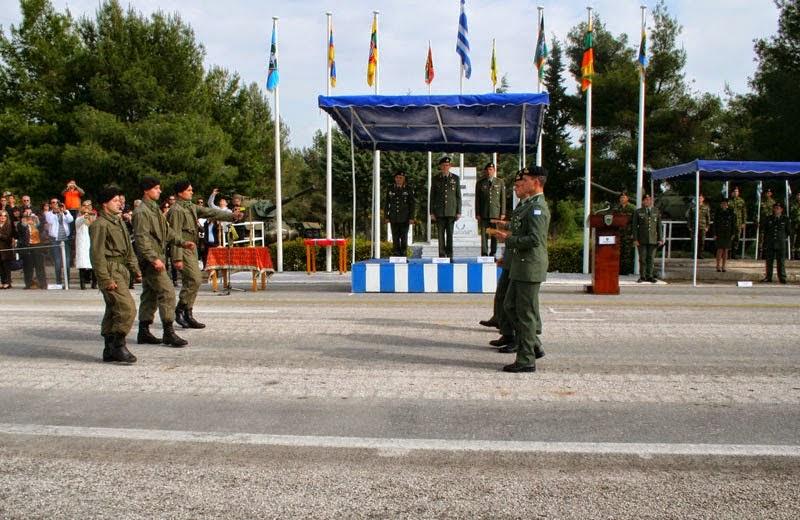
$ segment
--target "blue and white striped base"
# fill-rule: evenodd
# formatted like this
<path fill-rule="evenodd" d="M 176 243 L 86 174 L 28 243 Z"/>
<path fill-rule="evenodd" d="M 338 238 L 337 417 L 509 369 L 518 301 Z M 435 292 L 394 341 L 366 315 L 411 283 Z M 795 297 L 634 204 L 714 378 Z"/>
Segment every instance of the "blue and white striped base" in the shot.
<path fill-rule="evenodd" d="M 456 259 L 453 263 L 435 264 L 425 259 L 421 260 L 415 259 L 406 264 L 389 263 L 386 259 L 358 262 L 352 265 L 351 286 L 354 293 L 374 292 L 389 293 L 495 293 L 500 270 L 494 263 L 479 263 L 474 260 L 464 260 Z"/>

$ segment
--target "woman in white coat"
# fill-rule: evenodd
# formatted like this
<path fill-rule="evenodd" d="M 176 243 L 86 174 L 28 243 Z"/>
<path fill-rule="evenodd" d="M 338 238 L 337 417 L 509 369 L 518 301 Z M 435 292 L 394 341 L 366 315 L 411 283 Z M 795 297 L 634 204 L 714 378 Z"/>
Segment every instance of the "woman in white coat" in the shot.
<path fill-rule="evenodd" d="M 89 227 L 95 219 L 94 213 L 87 207 L 82 207 L 79 216 L 75 221 L 75 265 L 79 272 L 79 278 L 81 291 L 85 289 L 87 283 L 90 283 L 92 288 L 96 288 L 96 280 L 93 273 L 90 258 L 90 242 Z"/>

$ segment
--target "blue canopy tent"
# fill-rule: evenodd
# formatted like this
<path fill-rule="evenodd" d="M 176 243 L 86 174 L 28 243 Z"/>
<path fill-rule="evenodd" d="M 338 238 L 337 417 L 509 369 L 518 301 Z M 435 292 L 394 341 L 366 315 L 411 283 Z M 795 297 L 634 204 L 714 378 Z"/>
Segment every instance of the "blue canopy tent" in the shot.
<path fill-rule="evenodd" d="M 329 114 L 345 134 L 350 136 L 352 145 L 373 150 L 438 152 L 443 153 L 519 153 L 524 164 L 526 152 L 535 150 L 538 144 L 545 112 L 550 99 L 546 93 L 538 94 L 517 94 L 449 95 L 388 96 L 376 95 L 346 96 L 318 96 L 319 107 Z M 380 181 L 377 167 L 373 173 L 373 183 L 377 187 Z M 373 213 L 373 221 L 378 223 L 378 215 Z"/>
<path fill-rule="evenodd" d="M 711 161 L 698 159 L 688 163 L 651 171 L 651 178 L 653 182 L 663 180 L 687 180 L 694 179 L 696 184 L 695 195 L 695 222 L 694 229 L 698 229 L 700 183 L 701 179 L 712 181 L 741 181 L 790 180 L 794 178 L 800 178 L 800 162 L 772 162 L 750 161 Z M 693 283 L 696 286 L 697 268 L 697 242 L 695 239 Z"/>

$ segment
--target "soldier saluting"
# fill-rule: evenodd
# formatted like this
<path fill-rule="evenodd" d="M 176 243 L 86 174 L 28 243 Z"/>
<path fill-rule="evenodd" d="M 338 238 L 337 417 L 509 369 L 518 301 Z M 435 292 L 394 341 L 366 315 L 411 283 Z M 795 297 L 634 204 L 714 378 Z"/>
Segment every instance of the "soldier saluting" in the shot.
<path fill-rule="evenodd" d="M 217 221 L 233 221 L 241 219 L 244 214 L 240 209 L 241 205 L 235 207 L 233 212 L 209 208 L 197 205 L 192 202 L 193 188 L 189 180 L 180 180 L 174 184 L 176 202 L 167 213 L 167 219 L 171 228 L 177 233 L 182 241 L 198 244 L 198 218 L 213 218 Z M 182 278 L 182 286 L 178 299 L 178 304 L 175 310 L 175 321 L 184 328 L 204 328 L 205 324 L 196 321 L 193 315 L 193 307 L 202 281 L 197 248 L 175 248 L 171 249 L 171 258 L 174 265 L 182 264 L 181 274 Z"/>

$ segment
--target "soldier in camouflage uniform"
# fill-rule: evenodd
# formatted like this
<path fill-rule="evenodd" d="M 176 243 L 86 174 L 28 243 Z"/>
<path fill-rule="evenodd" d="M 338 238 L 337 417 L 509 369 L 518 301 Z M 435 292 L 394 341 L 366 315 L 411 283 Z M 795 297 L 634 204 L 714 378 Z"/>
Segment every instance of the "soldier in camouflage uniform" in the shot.
<path fill-rule="evenodd" d="M 170 228 L 158 204 L 161 191 L 160 180 L 150 176 L 141 178 L 140 185 L 143 195 L 141 202 L 133 212 L 134 245 L 143 277 L 139 311 L 139 329 L 137 340 L 138 344 L 156 344 L 163 343 L 169 346 L 184 347 L 188 342 L 175 334 L 174 327 L 176 299 L 172 282 L 166 270 L 166 249 L 168 245 L 192 249 L 196 247 L 193 241 L 183 241 L 179 235 Z M 150 333 L 149 327 L 153 322 L 156 310 L 159 312 L 164 333 L 162 338 L 157 338 Z M 176 262 L 175 267 L 179 270 L 183 270 L 183 262 Z"/>
<path fill-rule="evenodd" d="M 407 256 L 409 226 L 414 224 L 415 200 L 414 191 L 407 185 L 405 171 L 396 171 L 394 178 L 394 182 L 387 191 L 385 206 L 385 221 L 390 225 L 393 243 L 392 256 Z"/>
<path fill-rule="evenodd" d="M 734 213 L 736 224 L 736 228 L 737 232 L 734 236 L 731 251 L 731 259 L 736 258 L 739 250 L 740 240 L 745 229 L 747 218 L 746 204 L 743 198 L 740 197 L 740 191 L 738 187 L 733 188 L 733 196 L 729 200 L 729 206 Z"/>
<path fill-rule="evenodd" d="M 441 173 L 432 179 L 430 200 L 431 206 L 431 219 L 436 222 L 438 233 L 439 256 L 453 258 L 453 235 L 455 223 L 461 216 L 462 204 L 462 197 L 459 176 L 450 173 L 451 158 L 446 156 L 439 160 Z"/>
<path fill-rule="evenodd" d="M 96 200 L 101 206 L 98 217 L 89 229 L 90 237 L 90 259 L 99 289 L 103 296 L 106 307 L 101 326 L 101 334 L 106 341 L 102 356 L 104 362 L 132 363 L 138 359 L 127 349 L 126 338 L 131 328 L 136 315 L 136 307 L 135 302 L 129 291 L 129 284 L 132 278 L 140 280 L 141 276 L 127 229 L 120 217 L 121 207 L 119 193 L 116 188 L 106 188 L 98 194 Z"/>
<path fill-rule="evenodd" d="M 175 183 L 174 187 L 176 200 L 167 213 L 167 219 L 170 226 L 179 236 L 182 241 L 198 244 L 198 218 L 212 218 L 218 221 L 234 221 L 243 217 L 243 213 L 237 205 L 233 212 L 219 210 L 200 206 L 192 203 L 193 188 L 189 180 L 182 180 Z M 205 328 L 204 324 L 197 321 L 193 315 L 193 307 L 202 281 L 197 248 L 191 249 L 172 247 L 170 251 L 173 265 L 182 264 L 182 286 L 178 299 L 178 304 L 175 310 L 175 321 L 184 328 Z"/>
<path fill-rule="evenodd" d="M 506 212 L 506 194 L 504 182 L 496 177 L 496 169 L 494 164 L 490 162 L 485 168 L 486 176 L 476 183 L 475 200 L 476 211 L 475 215 L 479 225 L 479 232 L 481 240 L 481 256 L 495 256 L 497 249 L 497 240 L 495 236 L 488 237 L 487 229 L 497 227 L 490 221 L 494 219 L 504 220 Z"/>
<path fill-rule="evenodd" d="M 619 203 L 615 205 L 611 208 L 611 213 L 616 214 L 623 214 L 628 216 L 628 223 L 624 228 L 620 230 L 620 269 L 619 274 L 623 275 L 632 274 L 634 265 L 634 251 L 632 233 L 632 218 L 636 208 L 634 204 L 630 202 L 627 192 L 623 191 L 619 197 Z"/>
<path fill-rule="evenodd" d="M 701 259 L 704 258 L 703 252 L 705 248 L 707 231 L 709 230 L 711 221 L 711 215 L 710 208 L 705 203 L 704 195 L 700 193 L 699 198 L 700 202 L 699 209 L 699 217 L 697 221 L 698 229 L 698 233 L 695 233 L 694 227 L 695 225 L 695 213 L 696 207 L 693 202 L 686 215 L 691 236 L 695 237 L 697 241 L 697 258 Z"/>
<path fill-rule="evenodd" d="M 767 188 L 761 201 L 761 222 L 774 214 L 773 208 L 776 203 L 773 197 L 773 193 L 771 188 Z"/>
<path fill-rule="evenodd" d="M 800 255 L 800 191 L 798 191 L 795 200 L 791 202 L 789 216 L 790 220 L 790 224 L 792 231 L 792 249 L 793 253 L 792 258 L 797 259 Z"/>

